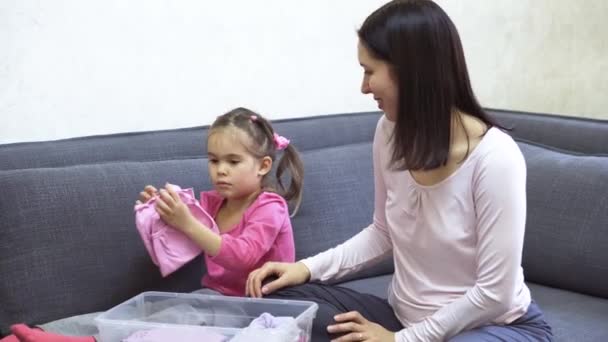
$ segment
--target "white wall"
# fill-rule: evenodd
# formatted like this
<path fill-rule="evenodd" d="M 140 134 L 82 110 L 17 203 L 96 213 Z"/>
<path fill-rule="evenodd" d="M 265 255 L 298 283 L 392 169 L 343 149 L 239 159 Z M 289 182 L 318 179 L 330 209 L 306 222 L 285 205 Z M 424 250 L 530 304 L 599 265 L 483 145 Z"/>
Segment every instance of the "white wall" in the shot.
<path fill-rule="evenodd" d="M 474 89 L 484 106 L 608 119 L 608 19 L 608 1 L 604 0 L 436 0 L 448 13 L 458 28 L 462 39 Z"/>
<path fill-rule="evenodd" d="M 368 14 L 385 1 L 317 0 L 212 1 L 198 0 L 1 0 L 0 5 L 0 84 L 0 143 L 49 139 L 127 131 L 158 129 L 208 124 L 218 115 L 236 106 L 248 106 L 273 119 L 280 118 L 377 109 L 372 100 L 359 95 L 360 68 L 356 58 L 356 29 Z"/>
<path fill-rule="evenodd" d="M 235 106 L 248 106 L 273 119 L 333 113 L 377 110 L 372 100 L 359 94 L 360 70 L 356 58 L 356 29 L 371 11 L 386 0 L 243 0 L 221 1 L 195 0 L 0 0 L 0 94 L 0 143 L 54 139 L 94 134 L 181 127 L 208 124 L 218 115 Z M 452 17 L 461 33 L 475 90 L 484 106 L 608 118 L 608 21 L 602 20 L 608 13 L 608 0 L 436 0 Z"/>

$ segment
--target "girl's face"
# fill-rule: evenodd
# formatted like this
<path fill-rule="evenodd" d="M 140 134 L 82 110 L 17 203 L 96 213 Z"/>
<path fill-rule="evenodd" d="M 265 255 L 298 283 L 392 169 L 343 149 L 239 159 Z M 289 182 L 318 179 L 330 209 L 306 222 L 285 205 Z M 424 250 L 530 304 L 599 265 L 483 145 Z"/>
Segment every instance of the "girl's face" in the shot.
<path fill-rule="evenodd" d="M 215 189 L 223 197 L 229 199 L 240 199 L 248 196 L 260 190 L 263 176 L 270 171 L 272 162 L 269 157 L 259 158 L 255 157 L 248 151 L 246 146 L 250 146 L 251 140 L 244 131 L 235 127 L 225 127 L 211 130 L 208 137 L 208 168 L 210 177 Z"/>
<path fill-rule="evenodd" d="M 374 99 L 378 104 L 378 108 L 384 112 L 387 118 L 391 121 L 396 121 L 398 109 L 398 88 L 397 83 L 390 66 L 387 62 L 374 58 L 363 44 L 359 41 L 358 48 L 358 56 L 359 62 L 364 70 L 364 75 L 360 90 L 364 94 L 372 94 Z"/>

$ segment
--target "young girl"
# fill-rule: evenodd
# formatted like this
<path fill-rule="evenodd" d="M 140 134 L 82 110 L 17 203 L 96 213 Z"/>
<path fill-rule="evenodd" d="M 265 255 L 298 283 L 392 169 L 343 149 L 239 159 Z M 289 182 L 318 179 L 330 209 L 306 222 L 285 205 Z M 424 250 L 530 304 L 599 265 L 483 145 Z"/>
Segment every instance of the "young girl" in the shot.
<path fill-rule="evenodd" d="M 553 341 L 551 330 L 525 284 L 521 261 L 526 218 L 526 164 L 521 152 L 512 138 L 500 129 L 478 104 L 472 90 L 457 29 L 445 12 L 432 0 L 394 0 L 379 8 L 366 19 L 359 31 L 358 59 L 364 71 L 361 92 L 371 94 L 384 114 L 377 124 L 373 145 L 375 208 L 372 224 L 341 245 L 297 263 L 269 263 L 250 274 L 246 292 L 255 297 L 273 293 L 273 297 L 316 301 L 320 305 L 313 326 L 312 341 L 377 341 L 381 342 L 432 341 Z M 388 289 L 388 300 L 341 287 L 306 282 L 335 280 L 373 264 L 392 252 L 395 272 Z M 264 284 L 264 279 L 272 275 L 279 276 L 276 280 Z"/>
<path fill-rule="evenodd" d="M 227 295 L 244 295 L 247 275 L 268 261 L 293 262 L 295 257 L 293 235 L 287 201 L 294 201 L 294 215 L 300 205 L 303 176 L 303 166 L 297 151 L 287 139 L 276 134 L 269 122 L 258 114 L 244 108 L 237 108 L 217 118 L 210 128 L 208 135 L 208 171 L 215 190 L 201 193 L 200 206 L 214 218 L 218 231 L 205 226 L 197 220 L 172 187 L 167 186 L 159 191 L 151 186 L 146 186 L 139 199 L 140 205 L 154 197 L 156 210 L 165 223 L 182 232 L 199 246 L 205 254 L 207 273 L 202 281 L 205 293 L 217 293 Z M 45 331 L 20 324 L 12 327 L 13 334 L 0 342 L 18 341 L 25 342 L 95 342 L 95 337 L 74 337 L 58 335 L 50 332 L 67 333 L 53 328 L 58 325 L 41 326 Z M 274 183 L 271 176 L 272 165 L 279 150 L 283 154 L 277 165 Z M 286 189 L 280 178 L 287 169 L 290 173 L 290 185 Z"/>

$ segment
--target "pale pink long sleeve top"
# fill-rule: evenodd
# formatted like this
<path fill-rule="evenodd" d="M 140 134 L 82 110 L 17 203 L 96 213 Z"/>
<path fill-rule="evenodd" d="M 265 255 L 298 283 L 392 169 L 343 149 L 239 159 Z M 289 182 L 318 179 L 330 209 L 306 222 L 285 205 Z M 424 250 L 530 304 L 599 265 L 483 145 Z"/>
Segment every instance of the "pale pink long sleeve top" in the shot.
<path fill-rule="evenodd" d="M 388 289 L 388 300 L 398 318 L 405 328 L 396 334 L 396 341 L 442 341 L 464 330 L 488 324 L 507 324 L 522 316 L 527 310 L 531 300 L 529 290 L 525 284 L 521 264 L 526 215 L 526 166 L 521 151 L 511 137 L 497 128 L 491 128 L 457 170 L 446 179 L 432 186 L 423 186 L 416 182 L 408 171 L 394 171 L 389 164 L 392 151 L 390 138 L 395 124 L 383 117 L 378 121 L 373 144 L 373 158 L 375 189 L 375 208 L 372 224 L 341 245 L 302 261 L 311 270 L 311 280 L 326 281 L 342 277 L 381 260 L 392 252 L 395 271 Z"/>

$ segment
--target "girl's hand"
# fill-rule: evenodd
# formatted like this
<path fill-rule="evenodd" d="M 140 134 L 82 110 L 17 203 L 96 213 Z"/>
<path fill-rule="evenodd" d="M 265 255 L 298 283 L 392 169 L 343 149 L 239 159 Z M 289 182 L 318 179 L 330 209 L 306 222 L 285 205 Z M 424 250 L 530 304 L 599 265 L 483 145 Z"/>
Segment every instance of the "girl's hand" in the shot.
<path fill-rule="evenodd" d="M 252 297 L 258 298 L 282 288 L 289 286 L 299 285 L 307 282 L 310 277 L 310 272 L 304 264 L 299 262 L 293 263 L 267 262 L 260 268 L 251 272 L 248 277 L 246 285 L 246 295 Z M 277 279 L 266 284 L 262 288 L 262 281 L 271 276 L 277 276 Z"/>
<path fill-rule="evenodd" d="M 140 204 L 145 203 L 153 197 L 158 193 L 157 189 L 151 185 L 146 185 L 148 186 L 145 186 L 143 191 L 139 193 L 139 198 L 136 202 L 136 204 Z"/>
<path fill-rule="evenodd" d="M 332 342 L 355 341 L 380 342 L 395 342 L 395 333 L 387 330 L 378 324 L 368 321 L 357 311 L 352 311 L 347 313 L 336 315 L 334 318 L 337 323 L 333 325 L 328 326 L 327 330 L 331 333 L 341 333 L 346 334 L 339 338 L 332 340 Z"/>
<path fill-rule="evenodd" d="M 196 219 L 194 218 L 186 204 L 182 202 L 177 193 L 167 184 L 159 193 L 159 197 L 156 202 L 156 210 L 164 222 L 185 233 Z"/>

